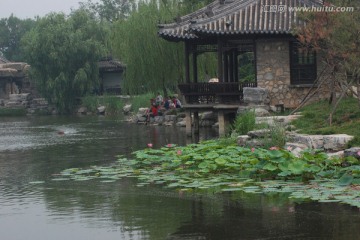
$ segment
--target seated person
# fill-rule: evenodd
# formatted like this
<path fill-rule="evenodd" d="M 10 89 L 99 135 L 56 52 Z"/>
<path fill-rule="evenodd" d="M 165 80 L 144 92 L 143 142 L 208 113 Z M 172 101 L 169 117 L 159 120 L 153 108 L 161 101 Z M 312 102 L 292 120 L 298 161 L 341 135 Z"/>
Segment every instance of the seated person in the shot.
<path fill-rule="evenodd" d="M 160 93 L 159 91 L 158 94 L 155 99 L 156 105 L 159 106 L 163 104 L 163 98 L 161 94 Z"/>
<path fill-rule="evenodd" d="M 170 107 L 170 101 L 168 97 L 165 97 L 164 101 L 164 105 L 162 106 L 166 109 L 164 110 L 168 110 Z"/>
<path fill-rule="evenodd" d="M 175 106 L 175 108 L 181 108 L 182 106 L 181 102 L 180 101 L 177 97 L 173 97 L 173 102 Z"/>
<path fill-rule="evenodd" d="M 148 117 L 147 121 L 149 122 L 151 117 L 152 117 L 158 116 L 158 108 L 154 102 L 151 106 L 148 116 Z"/>

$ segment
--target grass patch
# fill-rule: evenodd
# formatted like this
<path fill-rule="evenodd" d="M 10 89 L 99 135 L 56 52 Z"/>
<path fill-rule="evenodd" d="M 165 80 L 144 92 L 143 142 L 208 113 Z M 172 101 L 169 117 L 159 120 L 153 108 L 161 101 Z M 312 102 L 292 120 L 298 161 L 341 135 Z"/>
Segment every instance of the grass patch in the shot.
<path fill-rule="evenodd" d="M 303 116 L 292 123 L 299 129 L 301 133 L 314 134 L 338 134 L 342 133 L 354 136 L 355 138 L 349 143 L 349 147 L 356 146 L 360 146 L 360 109 L 356 98 L 345 98 L 339 105 L 333 117 L 333 123 L 330 127 L 328 119 L 331 111 L 331 107 L 327 101 L 322 101 L 306 106 L 301 110 Z"/>
<path fill-rule="evenodd" d="M 256 116 L 254 111 L 247 111 L 243 113 L 238 115 L 237 116 L 234 122 L 231 127 L 231 131 L 234 132 L 239 135 L 244 135 L 251 131 L 255 129 L 256 121 Z"/>
<path fill-rule="evenodd" d="M 137 112 L 139 108 L 150 107 L 150 99 L 155 98 L 155 95 L 152 93 L 147 93 L 145 94 L 133 96 L 131 97 L 130 101 L 132 105 L 132 110 L 135 112 Z"/>
<path fill-rule="evenodd" d="M 87 95 L 81 99 L 82 105 L 88 109 L 88 111 L 96 113 L 99 106 L 105 106 L 107 114 L 114 115 L 112 114 L 117 114 L 121 113 L 125 103 L 122 99 L 117 97 L 118 96 L 110 95 L 97 96 L 91 95 Z"/>
<path fill-rule="evenodd" d="M 0 117 L 3 117 L 7 116 L 5 117 L 16 116 L 25 116 L 26 114 L 26 109 L 24 108 L 0 108 Z"/>

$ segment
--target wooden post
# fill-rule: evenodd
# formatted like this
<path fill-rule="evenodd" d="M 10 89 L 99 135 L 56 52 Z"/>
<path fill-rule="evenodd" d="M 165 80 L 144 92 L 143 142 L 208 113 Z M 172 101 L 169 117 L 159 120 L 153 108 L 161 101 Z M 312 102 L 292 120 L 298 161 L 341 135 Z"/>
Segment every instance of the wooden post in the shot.
<path fill-rule="evenodd" d="M 189 42 L 186 41 L 185 44 L 185 77 L 186 83 L 190 83 L 190 63 L 189 59 L 190 55 L 190 49 Z"/>
<path fill-rule="evenodd" d="M 222 47 L 222 42 L 220 39 L 218 42 L 218 76 L 219 82 L 223 82 L 224 81 L 223 78 L 223 57 L 222 50 L 223 52 Z"/>
<path fill-rule="evenodd" d="M 224 52 L 223 55 L 223 59 L 224 63 L 222 64 L 224 64 L 223 69 L 223 82 L 229 82 L 228 69 L 229 71 L 228 60 L 228 52 Z"/>
<path fill-rule="evenodd" d="M 197 61 L 197 54 L 196 49 L 193 49 L 192 53 L 192 57 L 193 71 L 193 82 L 196 83 L 198 82 L 198 76 Z M 196 48 L 196 46 L 193 47 Z"/>
<path fill-rule="evenodd" d="M 198 112 L 194 112 L 194 132 L 195 134 L 199 134 L 199 114 Z"/>
<path fill-rule="evenodd" d="M 185 112 L 186 116 L 186 135 L 189 137 L 193 136 L 192 135 L 192 123 L 191 112 L 190 110 L 186 110 Z"/>

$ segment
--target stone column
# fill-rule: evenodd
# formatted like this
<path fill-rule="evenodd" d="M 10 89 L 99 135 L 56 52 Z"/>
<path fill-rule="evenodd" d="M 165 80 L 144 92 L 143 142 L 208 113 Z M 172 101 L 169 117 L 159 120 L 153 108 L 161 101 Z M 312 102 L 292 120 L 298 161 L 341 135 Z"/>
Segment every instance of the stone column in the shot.
<path fill-rule="evenodd" d="M 219 110 L 218 112 L 218 116 L 219 132 L 219 137 L 224 137 L 225 135 L 226 122 L 225 115 L 224 111 Z"/>
<path fill-rule="evenodd" d="M 194 112 L 194 132 L 195 134 L 199 134 L 199 114 L 198 112 Z"/>
<path fill-rule="evenodd" d="M 191 112 L 190 110 L 186 110 L 185 112 L 186 116 L 186 135 L 190 137 L 192 136 L 192 123 Z"/>

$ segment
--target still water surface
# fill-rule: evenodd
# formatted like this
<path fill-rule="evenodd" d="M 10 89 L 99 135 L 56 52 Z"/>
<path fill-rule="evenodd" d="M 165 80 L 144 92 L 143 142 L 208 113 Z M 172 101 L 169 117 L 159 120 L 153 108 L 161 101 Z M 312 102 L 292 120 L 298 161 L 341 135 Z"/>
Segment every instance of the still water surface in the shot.
<path fill-rule="evenodd" d="M 154 126 L 142 126 L 126 123 L 121 120 L 95 117 L 76 118 L 72 117 L 38 117 L 34 118 L 0 118 L 0 240 L 55 240 L 60 239 L 93 240 L 136 239 L 167 240 L 184 239 L 190 240 L 217 239 L 221 240 L 252 239 L 360 239 L 360 210 L 343 205 L 335 204 L 303 203 L 300 204 L 289 202 L 286 195 L 276 195 L 268 196 L 238 193 L 214 194 L 180 194 L 172 189 L 168 189 L 157 186 L 136 187 L 136 180 L 131 178 L 125 179 L 112 183 L 102 183 L 98 181 L 51 181 L 53 175 L 66 168 L 81 167 L 85 168 L 94 165 L 108 165 L 114 162 L 118 154 L 129 155 L 132 151 L 146 147 L 146 143 L 153 143 L 155 148 L 170 143 L 185 144 L 195 140 L 186 140 L 184 129 Z M 207 139 L 217 135 L 213 130 L 208 129 L 201 132 L 200 139 Z M 31 184 L 35 181 L 45 181 L 41 184 Z M 66 133 L 61 136 L 60 131 Z"/>

